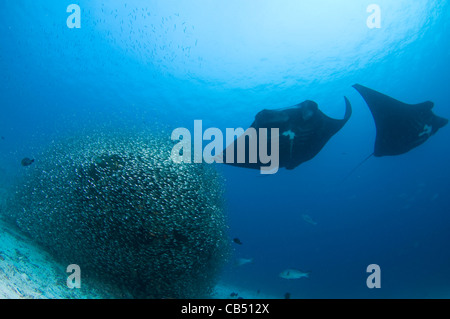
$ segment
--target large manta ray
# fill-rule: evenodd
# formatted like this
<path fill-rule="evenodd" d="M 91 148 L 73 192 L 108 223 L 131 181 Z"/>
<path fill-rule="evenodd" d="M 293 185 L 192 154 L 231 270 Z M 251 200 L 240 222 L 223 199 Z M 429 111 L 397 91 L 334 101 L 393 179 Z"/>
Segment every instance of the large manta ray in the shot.
<path fill-rule="evenodd" d="M 255 119 L 250 128 L 256 129 L 258 140 L 260 140 L 259 129 L 263 128 L 267 128 L 267 145 L 268 153 L 271 153 L 271 128 L 279 128 L 279 168 L 283 167 L 289 170 L 293 169 L 302 163 L 307 161 L 316 156 L 329 140 L 334 135 L 341 129 L 350 118 L 352 111 L 350 103 L 345 97 L 346 109 L 344 119 L 340 120 L 330 118 L 319 110 L 317 103 L 308 100 L 296 105 L 292 107 L 276 110 L 263 110 L 256 114 Z M 237 139 L 226 148 L 223 152 L 223 159 L 226 164 L 247 168 L 259 169 L 266 164 L 261 163 L 258 155 L 256 163 L 251 163 L 249 159 L 249 137 L 244 134 Z M 237 156 L 237 146 L 240 139 L 244 139 L 245 145 L 245 161 L 242 163 L 238 163 Z M 230 152 L 230 148 L 233 148 L 234 157 L 232 164 L 226 156 Z M 257 147 L 259 155 L 259 142 Z"/>
<path fill-rule="evenodd" d="M 376 126 L 376 135 L 375 146 L 373 155 L 377 157 L 399 155 L 407 152 L 423 143 L 440 129 L 448 123 L 447 119 L 435 115 L 432 111 L 434 103 L 430 101 L 417 104 L 407 104 L 371 89 L 358 84 L 353 86 L 362 96 L 368 105 L 373 116 Z"/>

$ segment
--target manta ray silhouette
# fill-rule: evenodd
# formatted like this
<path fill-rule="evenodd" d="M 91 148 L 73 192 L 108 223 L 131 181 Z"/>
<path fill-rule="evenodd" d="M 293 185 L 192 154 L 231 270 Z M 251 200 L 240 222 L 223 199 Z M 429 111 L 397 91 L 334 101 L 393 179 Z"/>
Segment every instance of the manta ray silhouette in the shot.
<path fill-rule="evenodd" d="M 256 129 L 258 139 L 259 141 L 259 129 L 263 128 L 267 128 L 267 135 L 268 153 L 270 153 L 271 137 L 271 128 L 279 128 L 279 168 L 283 167 L 289 170 L 293 169 L 302 163 L 312 159 L 317 155 L 333 135 L 335 135 L 345 124 L 349 119 L 352 113 L 351 106 L 349 100 L 345 97 L 346 109 L 344 119 L 340 120 L 331 118 L 319 110 L 317 103 L 308 100 L 294 106 L 277 110 L 263 110 L 256 114 L 255 119 L 250 128 Z M 249 159 L 249 138 L 245 133 L 227 147 L 223 152 L 223 157 L 226 164 L 247 168 L 259 169 L 263 165 L 258 158 L 253 164 Z M 245 161 L 238 163 L 236 151 L 239 139 L 245 139 Z M 233 163 L 226 157 L 227 153 L 231 153 L 229 148 L 233 148 Z M 257 147 L 259 153 L 259 143 Z"/>
<path fill-rule="evenodd" d="M 349 100 L 344 96 L 346 105 L 345 115 L 343 119 L 332 119 L 319 110 L 317 103 L 307 100 L 292 107 L 276 110 L 263 110 L 256 114 L 254 121 L 246 132 L 251 128 L 255 129 L 259 141 L 259 129 L 267 128 L 267 153 L 270 153 L 271 137 L 271 128 L 279 129 L 279 166 L 290 170 L 315 157 L 332 137 L 345 125 L 351 116 L 352 110 Z M 346 178 L 371 157 L 393 156 L 406 153 L 425 142 L 441 128 L 448 124 L 448 119 L 436 115 L 431 111 L 435 104 L 430 101 L 417 104 L 408 104 L 356 83 L 353 87 L 359 92 L 368 105 L 376 125 L 376 135 L 374 151 L 349 173 Z M 259 159 L 251 161 L 249 156 L 250 144 L 250 134 L 243 134 L 226 148 L 222 154 L 226 164 L 247 168 L 260 169 L 264 164 Z M 245 160 L 238 161 L 237 148 L 238 144 L 245 145 Z M 259 155 L 259 142 L 255 150 Z M 226 157 L 227 153 L 231 155 L 231 160 Z"/>
<path fill-rule="evenodd" d="M 369 88 L 363 86 L 359 84 L 352 85 L 361 95 L 368 105 L 374 119 L 376 127 L 376 137 L 375 141 L 374 152 L 367 157 L 356 166 L 345 178 L 346 179 L 371 157 L 393 156 L 403 154 L 422 144 L 448 123 L 447 119 L 435 115 L 432 111 L 434 103 L 430 101 L 417 104 L 407 104 Z"/>
<path fill-rule="evenodd" d="M 434 103 L 430 101 L 417 104 L 407 104 L 369 88 L 357 84 L 353 86 L 361 95 L 367 103 L 375 121 L 376 129 L 376 137 L 373 155 L 376 157 L 401 155 L 422 144 L 448 123 L 447 119 L 435 115 L 432 111 Z"/>

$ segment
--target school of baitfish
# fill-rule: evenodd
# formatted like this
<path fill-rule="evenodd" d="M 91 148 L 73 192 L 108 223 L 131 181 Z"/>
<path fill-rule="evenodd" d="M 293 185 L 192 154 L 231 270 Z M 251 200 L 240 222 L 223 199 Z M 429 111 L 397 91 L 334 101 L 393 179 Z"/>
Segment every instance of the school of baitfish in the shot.
<path fill-rule="evenodd" d="M 6 210 L 8 217 L 32 238 L 45 247 L 64 265 L 77 264 L 81 267 L 82 280 L 100 279 L 123 288 L 137 298 L 193 298 L 206 297 L 211 293 L 221 269 L 229 254 L 229 244 L 223 206 L 223 181 L 211 166 L 200 164 L 173 163 L 170 158 L 173 142 L 167 139 L 167 135 L 155 135 L 148 132 L 121 132 L 107 133 L 103 131 L 66 139 L 56 142 L 39 156 L 39 160 L 27 170 L 23 179 L 17 185 Z"/>

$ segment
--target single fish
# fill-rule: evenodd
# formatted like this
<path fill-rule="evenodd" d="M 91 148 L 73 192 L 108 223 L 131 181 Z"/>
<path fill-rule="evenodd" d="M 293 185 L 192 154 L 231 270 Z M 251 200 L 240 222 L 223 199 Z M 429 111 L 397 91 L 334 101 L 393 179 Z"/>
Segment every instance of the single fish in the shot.
<path fill-rule="evenodd" d="M 34 161 L 34 159 L 30 159 L 26 157 L 27 158 L 22 159 L 21 164 L 23 166 L 30 166 Z"/>
<path fill-rule="evenodd" d="M 238 266 L 242 266 L 246 264 L 252 263 L 253 262 L 253 258 L 238 258 L 236 261 L 236 265 Z"/>
<path fill-rule="evenodd" d="M 296 269 L 288 269 L 286 270 L 285 270 L 279 274 L 280 277 L 286 279 L 295 279 L 306 278 L 310 278 L 311 271 L 304 271 Z"/>
<path fill-rule="evenodd" d="M 287 292 L 284 294 L 284 299 L 290 299 L 291 295 L 291 293 Z"/>
<path fill-rule="evenodd" d="M 242 242 L 238 239 L 240 238 L 235 238 L 234 237 L 233 242 L 239 245 L 242 245 Z"/>
<path fill-rule="evenodd" d="M 302 217 L 304 221 L 312 225 L 316 226 L 317 224 L 318 223 L 314 221 L 309 215 L 305 214 L 303 214 Z"/>

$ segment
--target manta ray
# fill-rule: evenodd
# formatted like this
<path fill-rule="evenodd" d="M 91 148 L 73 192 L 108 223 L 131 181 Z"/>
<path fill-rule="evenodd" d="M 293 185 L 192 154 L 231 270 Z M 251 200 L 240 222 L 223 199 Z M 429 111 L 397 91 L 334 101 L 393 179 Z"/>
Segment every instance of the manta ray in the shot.
<path fill-rule="evenodd" d="M 352 86 L 359 92 L 366 102 L 373 116 L 376 127 L 376 136 L 373 156 L 377 157 L 398 155 L 406 153 L 425 142 L 441 128 L 448 123 L 447 119 L 435 115 L 432 111 L 434 103 L 430 101 L 417 104 L 407 104 L 376 91 L 358 84 Z"/>
<path fill-rule="evenodd" d="M 354 168 L 345 178 L 346 179 L 355 171 L 369 159 L 373 156 L 378 157 L 400 155 L 406 153 L 427 141 L 434 134 L 448 123 L 447 119 L 435 115 L 432 111 L 434 103 L 430 101 L 417 104 L 408 104 L 397 100 L 391 97 L 359 84 L 352 85 L 361 95 L 366 102 L 372 114 L 376 128 L 376 135 L 374 151 Z"/>
<path fill-rule="evenodd" d="M 259 158 L 255 161 L 250 161 L 249 154 L 249 149 L 250 138 L 247 133 L 251 127 L 255 129 L 259 141 L 260 139 L 259 133 L 261 129 L 267 128 L 267 149 L 269 153 L 272 140 L 271 129 L 278 128 L 279 148 L 279 168 L 283 167 L 289 170 L 293 169 L 302 163 L 312 159 L 317 155 L 330 139 L 334 135 L 344 126 L 349 119 L 352 113 L 352 109 L 349 100 L 345 97 L 346 108 L 344 119 L 334 119 L 329 117 L 319 110 L 317 102 L 307 100 L 292 107 L 275 110 L 271 110 L 265 109 L 256 114 L 254 121 L 246 132 L 238 138 L 225 149 L 222 154 L 226 164 L 247 168 L 259 169 L 263 165 Z M 239 162 L 235 150 L 240 141 L 245 143 L 245 161 Z M 234 154 L 234 158 L 230 159 L 226 157 L 229 153 Z M 258 144 L 257 149 L 261 146 Z"/>

